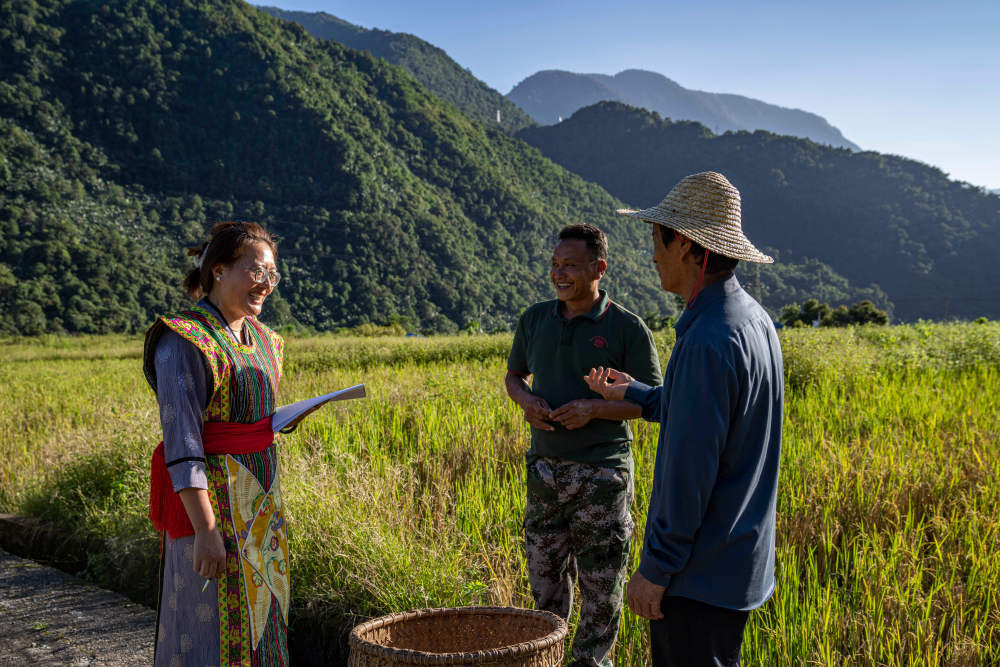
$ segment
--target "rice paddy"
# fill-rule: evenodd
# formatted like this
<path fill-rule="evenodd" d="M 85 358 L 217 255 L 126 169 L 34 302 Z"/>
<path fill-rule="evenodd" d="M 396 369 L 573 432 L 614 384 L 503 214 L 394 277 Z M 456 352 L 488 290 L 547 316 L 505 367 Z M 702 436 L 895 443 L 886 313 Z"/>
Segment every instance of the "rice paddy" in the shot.
<path fill-rule="evenodd" d="M 876 665 L 963 665 L 1000 663 L 1000 454 L 997 443 L 1000 402 L 1000 323 L 919 325 L 781 332 L 788 388 L 778 503 L 777 591 L 765 606 L 750 616 L 743 649 L 745 664 Z M 521 535 L 527 426 L 502 388 L 509 335 L 436 338 L 289 338 L 280 404 L 364 381 L 369 398 L 325 407 L 291 434 L 280 436 L 283 485 L 292 551 L 293 615 L 324 620 L 344 637 L 349 626 L 368 617 L 420 607 L 483 604 L 531 606 Z M 140 338 L 95 337 L 0 340 L 0 511 L 39 517 L 90 544 L 86 577 L 152 597 L 158 541 L 145 519 L 149 454 L 160 438 L 155 400 L 140 372 Z M 639 422 L 635 429 L 636 484 L 634 562 L 641 547 L 658 426 Z M 646 625 L 627 611 L 614 655 L 617 665 L 648 665 Z M 667 333 L 657 338 L 664 365 L 672 342 Z"/>

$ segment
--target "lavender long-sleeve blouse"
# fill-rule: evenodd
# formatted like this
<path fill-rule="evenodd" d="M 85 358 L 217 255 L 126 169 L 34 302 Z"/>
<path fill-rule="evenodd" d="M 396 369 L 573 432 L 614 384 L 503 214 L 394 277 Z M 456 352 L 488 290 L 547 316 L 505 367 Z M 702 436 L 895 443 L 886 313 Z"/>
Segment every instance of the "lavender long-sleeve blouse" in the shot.
<path fill-rule="evenodd" d="M 173 331 L 166 331 L 157 343 L 154 359 L 157 382 L 157 397 L 164 443 L 164 456 L 175 492 L 187 488 L 208 489 L 205 467 L 205 454 L 202 440 L 203 412 L 209 400 L 205 365 L 200 350 Z"/>

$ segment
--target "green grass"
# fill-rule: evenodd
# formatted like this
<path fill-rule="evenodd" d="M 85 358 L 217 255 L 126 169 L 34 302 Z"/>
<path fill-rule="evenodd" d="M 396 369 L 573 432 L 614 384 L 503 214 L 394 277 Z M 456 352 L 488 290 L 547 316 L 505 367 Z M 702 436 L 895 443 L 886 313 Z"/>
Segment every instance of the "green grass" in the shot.
<path fill-rule="evenodd" d="M 742 656 L 748 664 L 967 665 L 1000 662 L 1000 484 L 997 416 L 1000 412 L 1000 323 L 792 331 L 782 333 L 788 385 L 778 511 L 777 593 L 750 619 Z M 521 537 L 526 426 L 501 387 L 509 336 L 403 339 L 322 337 L 289 339 L 281 403 L 364 381 L 370 398 L 326 407 L 281 441 L 284 491 L 290 522 L 295 613 L 325 616 L 345 626 L 366 617 L 418 607 L 481 604 L 530 605 Z M 155 400 L 141 378 L 139 338 L 0 340 L 5 361 L 0 368 L 0 510 L 36 516 L 61 525 L 100 547 L 91 555 L 87 575 L 105 584 L 132 586 L 155 579 L 156 538 L 144 520 L 149 453 L 159 438 Z M 640 547 L 658 426 L 639 422 L 636 429 L 636 558 Z M 644 623 L 627 612 L 616 650 L 616 665 L 644 665 L 647 640 Z M 659 339 L 664 362 L 671 340 Z"/>

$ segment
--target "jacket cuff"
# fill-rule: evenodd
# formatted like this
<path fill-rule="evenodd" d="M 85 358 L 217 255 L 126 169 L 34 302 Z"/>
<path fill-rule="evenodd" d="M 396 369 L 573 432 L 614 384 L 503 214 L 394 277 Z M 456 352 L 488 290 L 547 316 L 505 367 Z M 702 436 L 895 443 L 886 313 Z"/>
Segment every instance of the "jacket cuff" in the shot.
<path fill-rule="evenodd" d="M 644 406 L 648 401 L 648 395 L 654 389 L 651 386 L 634 379 L 626 388 L 625 399 Z"/>
<path fill-rule="evenodd" d="M 184 461 L 170 466 L 168 469 L 174 491 L 177 492 L 185 488 L 207 489 L 208 487 L 205 465 L 202 461 Z"/>
<path fill-rule="evenodd" d="M 644 420 L 651 421 L 658 421 L 659 416 L 658 407 L 660 387 L 653 387 L 637 380 L 633 380 L 626 389 L 625 399 L 637 404 L 641 407 L 641 415 Z"/>
<path fill-rule="evenodd" d="M 643 560 L 638 568 L 638 572 L 651 583 L 668 588 L 671 581 L 671 574 L 663 574 L 661 570 L 648 560 Z"/>

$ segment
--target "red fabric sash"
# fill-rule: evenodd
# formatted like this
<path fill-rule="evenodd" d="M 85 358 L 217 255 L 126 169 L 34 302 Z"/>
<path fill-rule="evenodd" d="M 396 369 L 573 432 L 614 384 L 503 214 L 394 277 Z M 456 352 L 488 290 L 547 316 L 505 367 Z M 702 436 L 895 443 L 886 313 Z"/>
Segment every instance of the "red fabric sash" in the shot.
<path fill-rule="evenodd" d="M 165 531 L 173 539 L 193 535 L 194 529 L 179 495 L 174 491 L 164 457 L 164 444 L 162 440 L 154 451 L 151 463 L 149 516 L 156 530 Z M 252 424 L 224 422 L 206 422 L 203 426 L 202 439 L 206 455 L 233 454 L 248 454 L 263 451 L 274 441 L 270 416 Z"/>

